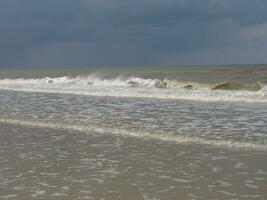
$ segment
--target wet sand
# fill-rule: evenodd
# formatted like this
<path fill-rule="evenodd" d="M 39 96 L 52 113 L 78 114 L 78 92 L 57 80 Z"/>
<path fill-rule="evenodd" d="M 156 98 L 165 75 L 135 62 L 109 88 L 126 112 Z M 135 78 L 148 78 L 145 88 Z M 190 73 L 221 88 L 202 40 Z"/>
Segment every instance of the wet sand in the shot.
<path fill-rule="evenodd" d="M 20 200 L 41 199 L 127 199 L 181 199 L 186 200 L 211 199 L 216 200 L 231 199 L 235 200 L 252 199 L 263 200 L 267 199 L 267 151 L 243 150 L 238 150 L 202 145 L 190 145 L 174 144 L 169 142 L 118 136 L 108 134 L 88 133 L 47 128 L 33 127 L 0 123 L 0 199 L 16 199 Z"/>

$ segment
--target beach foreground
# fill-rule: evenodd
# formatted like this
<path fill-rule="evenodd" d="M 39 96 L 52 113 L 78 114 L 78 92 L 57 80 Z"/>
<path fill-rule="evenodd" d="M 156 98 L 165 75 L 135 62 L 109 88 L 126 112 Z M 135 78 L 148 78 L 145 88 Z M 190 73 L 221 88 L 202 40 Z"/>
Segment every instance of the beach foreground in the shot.
<path fill-rule="evenodd" d="M 0 78 L 0 199 L 16 200 L 45 199 L 97 199 L 145 199 L 220 200 L 267 200 L 267 108 L 266 110 L 267 94 L 266 66 L 250 66 L 193 67 L 148 68 L 141 70 L 135 68 L 93 70 L 86 74 L 84 70 L 64 71 L 14 71 L 2 71 Z"/>
<path fill-rule="evenodd" d="M 116 136 L 111 134 L 87 133 L 76 131 L 24 126 L 4 123 L 0 123 L 0 144 L 1 148 L 0 159 L 0 199 L 17 199 L 21 200 L 40 199 L 171 199 L 258 199 L 266 199 L 267 193 L 266 189 L 267 171 L 267 154 L 263 151 L 244 151 L 200 145 L 188 145 L 179 144 L 173 145 L 167 142 L 156 140 Z"/>

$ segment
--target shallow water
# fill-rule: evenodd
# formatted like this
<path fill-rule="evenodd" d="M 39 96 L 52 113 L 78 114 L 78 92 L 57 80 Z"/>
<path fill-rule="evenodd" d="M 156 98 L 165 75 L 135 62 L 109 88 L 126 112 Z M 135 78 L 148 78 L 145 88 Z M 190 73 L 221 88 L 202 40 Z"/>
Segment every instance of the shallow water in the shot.
<path fill-rule="evenodd" d="M 116 136 L 105 133 L 101 134 L 92 132 L 88 133 L 45 128 L 12 125 L 0 123 L 0 158 L 1 162 L 0 173 L 0 199 L 7 199 L 98 199 L 202 199 L 266 199 L 267 170 L 267 152 L 247 151 L 238 151 L 221 148 L 215 148 L 202 145 L 172 145 L 166 142 Z"/>
<path fill-rule="evenodd" d="M 209 102 L 166 100 L 139 98 L 100 97 L 63 94 L 36 93 L 5 91 L 1 91 L 0 96 L 0 121 L 16 124 L 37 125 L 39 126 L 70 129 L 85 131 L 109 132 L 113 134 L 131 136 L 152 138 L 162 140 L 177 142 L 200 143 L 221 146 L 242 148 L 263 149 L 267 149 L 267 136 L 266 132 L 267 116 L 266 104 L 262 103 L 220 102 Z"/>

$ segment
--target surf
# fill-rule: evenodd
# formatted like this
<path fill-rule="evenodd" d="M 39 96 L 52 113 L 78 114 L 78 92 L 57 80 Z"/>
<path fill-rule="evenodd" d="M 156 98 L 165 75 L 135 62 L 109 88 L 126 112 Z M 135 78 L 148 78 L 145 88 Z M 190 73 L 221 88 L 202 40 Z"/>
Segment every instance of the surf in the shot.
<path fill-rule="evenodd" d="M 0 79 L 0 89 L 7 90 L 29 92 L 52 93 L 75 94 L 80 95 L 125 97 L 142 98 L 175 99 L 179 99 L 205 101 L 232 101 L 255 102 L 267 102 L 267 92 L 266 85 L 260 82 L 252 83 L 238 83 L 230 82 L 210 83 L 182 82 L 177 80 L 161 79 L 155 79 L 135 77 L 119 76 L 111 78 L 105 78 L 93 73 L 87 76 L 68 77 L 68 76 L 57 77 L 53 78 L 49 77 L 30 79 L 19 78 L 17 79 Z"/>
<path fill-rule="evenodd" d="M 38 121 L 31 121 L 16 119 L 0 118 L 0 123 L 33 127 L 46 128 L 57 129 L 62 130 L 77 131 L 91 134 L 96 132 L 100 134 L 110 134 L 118 136 L 139 138 L 140 139 L 155 140 L 159 141 L 185 145 L 206 145 L 223 148 L 229 148 L 239 150 L 244 150 L 267 151 L 267 145 L 264 143 L 257 143 L 241 141 L 222 140 L 224 139 L 219 140 L 203 138 L 196 136 L 192 136 L 168 134 L 158 134 L 147 132 L 137 132 L 129 131 L 124 129 L 116 128 L 108 128 L 91 125 L 90 126 L 70 124 L 64 123 L 42 122 Z"/>

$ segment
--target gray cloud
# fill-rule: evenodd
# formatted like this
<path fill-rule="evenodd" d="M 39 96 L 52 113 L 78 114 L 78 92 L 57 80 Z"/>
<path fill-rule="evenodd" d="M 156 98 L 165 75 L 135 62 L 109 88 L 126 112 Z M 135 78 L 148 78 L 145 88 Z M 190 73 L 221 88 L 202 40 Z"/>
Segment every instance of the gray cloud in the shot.
<path fill-rule="evenodd" d="M 138 0 L 134 1 L 126 0 L 48 0 L 44 1 L 36 0 L 0 0 L 0 67 L 52 67 L 57 66 L 64 67 L 102 65 L 134 65 L 172 63 L 233 63 L 266 62 L 265 58 L 255 55 L 263 55 L 267 38 L 266 32 L 267 16 L 266 12 L 267 2 L 263 0 L 163 0 Z"/>

